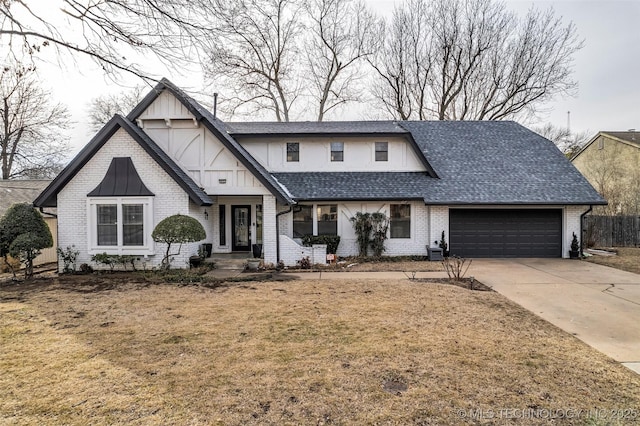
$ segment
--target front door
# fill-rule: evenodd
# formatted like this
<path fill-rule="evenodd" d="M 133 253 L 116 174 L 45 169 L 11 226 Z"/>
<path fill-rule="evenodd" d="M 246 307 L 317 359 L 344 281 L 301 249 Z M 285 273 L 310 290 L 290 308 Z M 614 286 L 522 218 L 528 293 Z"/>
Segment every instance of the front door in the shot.
<path fill-rule="evenodd" d="M 232 206 L 232 226 L 233 232 L 232 251 L 250 251 L 250 241 L 251 237 L 250 232 L 251 206 Z"/>

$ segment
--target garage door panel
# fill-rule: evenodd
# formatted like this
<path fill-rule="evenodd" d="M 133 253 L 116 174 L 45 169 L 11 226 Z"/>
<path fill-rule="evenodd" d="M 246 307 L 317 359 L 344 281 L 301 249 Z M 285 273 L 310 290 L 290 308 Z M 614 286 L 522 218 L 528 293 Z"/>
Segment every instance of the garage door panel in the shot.
<path fill-rule="evenodd" d="M 467 257 L 560 257 L 562 244 L 562 210 L 558 209 L 450 209 L 450 250 L 452 254 Z"/>

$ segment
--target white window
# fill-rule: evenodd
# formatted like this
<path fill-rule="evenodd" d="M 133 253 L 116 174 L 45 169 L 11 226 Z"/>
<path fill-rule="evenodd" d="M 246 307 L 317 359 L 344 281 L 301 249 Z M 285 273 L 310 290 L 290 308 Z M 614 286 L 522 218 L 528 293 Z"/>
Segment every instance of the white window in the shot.
<path fill-rule="evenodd" d="M 137 255 L 154 254 L 154 245 L 151 236 L 153 228 L 153 197 L 96 197 L 88 199 L 88 240 L 89 254 L 97 254 L 102 253 L 128 255 Z"/>

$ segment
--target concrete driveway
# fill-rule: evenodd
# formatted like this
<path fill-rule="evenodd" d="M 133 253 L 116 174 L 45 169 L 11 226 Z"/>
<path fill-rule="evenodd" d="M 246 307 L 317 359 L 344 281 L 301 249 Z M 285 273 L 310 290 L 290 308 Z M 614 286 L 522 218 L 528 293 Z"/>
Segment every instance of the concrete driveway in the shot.
<path fill-rule="evenodd" d="M 468 274 L 515 302 L 616 360 L 640 374 L 640 275 L 582 261 L 559 259 L 474 259 Z"/>

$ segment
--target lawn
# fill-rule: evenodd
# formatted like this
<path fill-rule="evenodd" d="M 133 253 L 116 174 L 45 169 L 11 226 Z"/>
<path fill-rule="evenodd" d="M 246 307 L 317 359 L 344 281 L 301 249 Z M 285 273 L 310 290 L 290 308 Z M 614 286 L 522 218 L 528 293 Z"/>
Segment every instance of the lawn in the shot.
<path fill-rule="evenodd" d="M 631 272 L 640 274 L 640 248 L 628 247 L 612 248 L 609 250 L 613 250 L 618 254 L 615 256 L 599 256 L 595 255 L 587 258 L 588 261 L 615 268 Z"/>
<path fill-rule="evenodd" d="M 0 286 L 0 424 L 372 424 L 430 424 L 491 423 L 548 424 L 548 415 L 566 416 L 562 410 L 584 410 L 556 422 L 568 424 L 610 424 L 612 410 L 629 410 L 611 424 L 627 424 L 640 414 L 640 377 L 598 352 L 494 292 L 471 291 L 449 285 L 402 280 L 385 282 L 374 280 L 252 282 L 227 284 L 212 288 L 154 283 L 117 274 L 105 278 L 76 276 Z"/>

